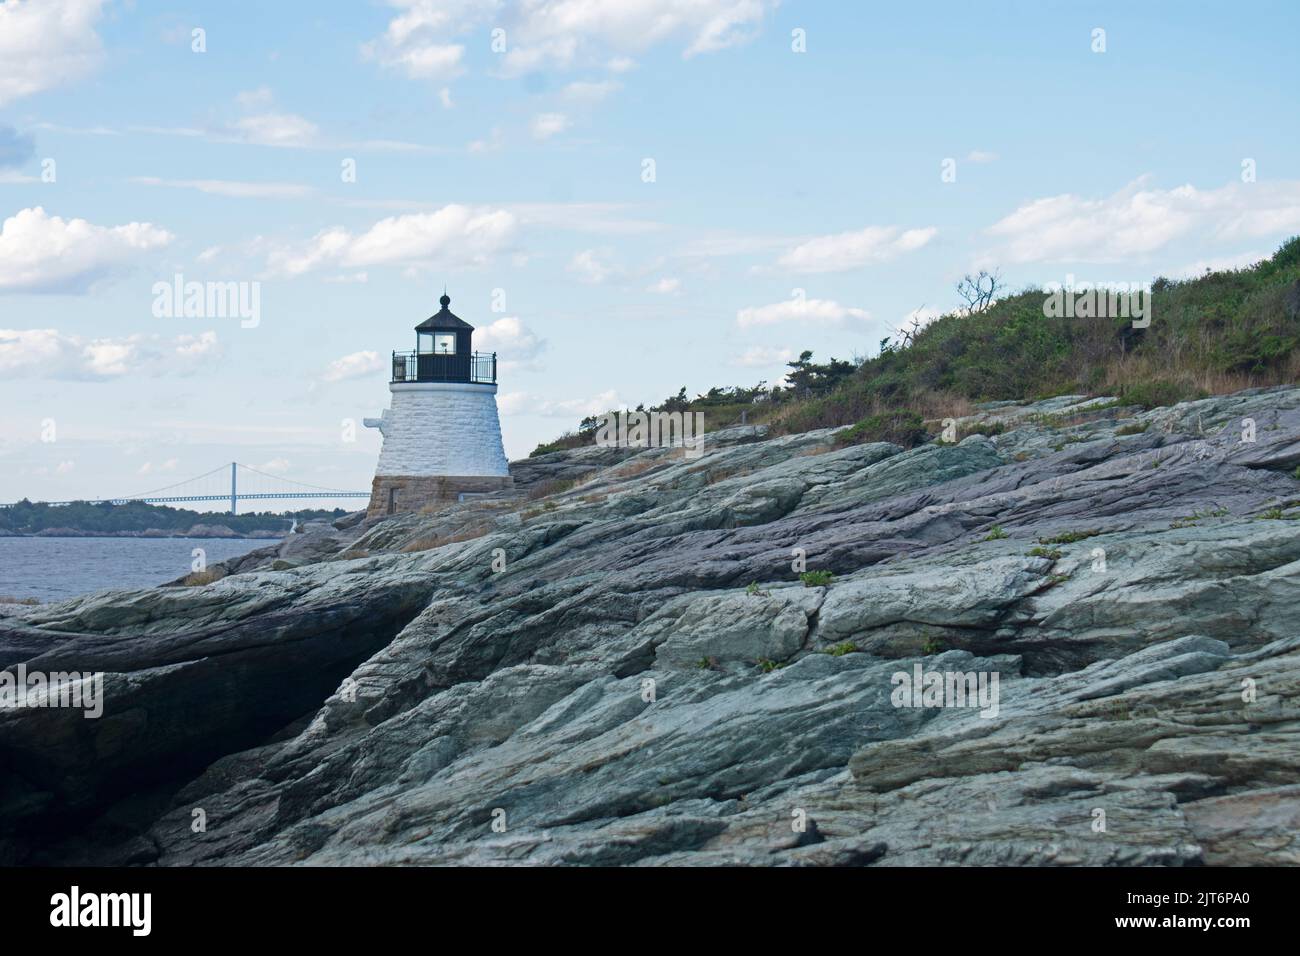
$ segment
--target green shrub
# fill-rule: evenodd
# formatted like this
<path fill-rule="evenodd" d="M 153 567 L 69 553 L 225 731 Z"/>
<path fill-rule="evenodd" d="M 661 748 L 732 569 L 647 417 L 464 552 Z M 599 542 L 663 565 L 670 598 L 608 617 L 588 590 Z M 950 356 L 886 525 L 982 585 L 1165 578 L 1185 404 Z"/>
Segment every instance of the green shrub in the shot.
<path fill-rule="evenodd" d="M 1054 536 L 1038 539 L 1039 543 L 1044 545 L 1055 544 L 1067 544 L 1072 543 L 1099 535 L 1103 532 L 1097 529 L 1088 529 L 1090 530 L 1069 531 L 1063 532 Z"/>
<path fill-rule="evenodd" d="M 852 642 L 847 641 L 832 646 L 826 649 L 825 653 L 831 656 L 841 656 L 858 651 L 857 646 Z"/>
<path fill-rule="evenodd" d="M 909 449 L 927 440 L 929 436 L 925 429 L 920 414 L 907 410 L 881 412 L 863 419 L 852 426 L 837 433 L 834 440 L 837 447 L 841 447 L 872 442 L 889 442 Z"/>
<path fill-rule="evenodd" d="M 1004 539 L 1010 536 L 998 525 L 993 525 L 986 536 L 981 540 L 986 541 L 990 541 Z"/>
<path fill-rule="evenodd" d="M 922 653 L 926 655 L 932 655 L 942 653 L 945 649 L 944 643 L 936 638 L 931 637 L 926 639 L 922 646 Z"/>
<path fill-rule="evenodd" d="M 1206 392 L 1181 382 L 1165 380 L 1153 380 L 1131 384 L 1121 389 L 1121 395 L 1127 403 L 1141 406 L 1146 409 L 1176 405 L 1180 402 L 1206 397 Z"/>
<path fill-rule="evenodd" d="M 1058 549 L 1048 549 L 1040 546 L 1036 546 L 1028 551 L 1026 556 L 1045 558 L 1054 561 L 1062 558 L 1062 552 Z"/>
<path fill-rule="evenodd" d="M 806 571 L 800 574 L 800 579 L 806 587 L 827 586 L 833 582 L 834 576 L 832 572 L 823 570 L 821 571 Z"/>

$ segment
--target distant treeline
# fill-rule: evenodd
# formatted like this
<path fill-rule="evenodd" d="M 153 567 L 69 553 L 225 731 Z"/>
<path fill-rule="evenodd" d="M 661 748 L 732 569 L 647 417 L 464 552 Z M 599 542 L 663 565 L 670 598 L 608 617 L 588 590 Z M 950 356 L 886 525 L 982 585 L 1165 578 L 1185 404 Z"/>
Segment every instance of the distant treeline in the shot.
<path fill-rule="evenodd" d="M 257 532 L 283 532 L 291 528 L 292 520 L 333 519 L 347 513 L 342 509 L 326 510 L 312 509 L 281 513 L 262 512 L 235 515 L 201 512 L 135 502 L 121 504 L 77 502 L 58 506 L 24 500 L 12 506 L 0 508 L 0 534 L 29 535 L 53 529 L 64 529 L 87 534 L 123 534 L 153 530 L 177 534 L 189 531 L 193 526 L 224 527 L 241 536 Z"/>

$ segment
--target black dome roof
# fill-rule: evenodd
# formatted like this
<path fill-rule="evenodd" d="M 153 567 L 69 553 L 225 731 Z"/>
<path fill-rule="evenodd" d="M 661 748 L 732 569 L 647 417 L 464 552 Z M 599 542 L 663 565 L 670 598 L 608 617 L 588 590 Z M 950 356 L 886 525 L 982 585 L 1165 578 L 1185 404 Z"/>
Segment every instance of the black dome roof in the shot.
<path fill-rule="evenodd" d="M 472 326 L 449 311 L 450 297 L 444 292 L 439 301 L 441 306 L 439 311 L 415 327 L 416 332 L 424 332 L 438 330 L 474 330 Z"/>

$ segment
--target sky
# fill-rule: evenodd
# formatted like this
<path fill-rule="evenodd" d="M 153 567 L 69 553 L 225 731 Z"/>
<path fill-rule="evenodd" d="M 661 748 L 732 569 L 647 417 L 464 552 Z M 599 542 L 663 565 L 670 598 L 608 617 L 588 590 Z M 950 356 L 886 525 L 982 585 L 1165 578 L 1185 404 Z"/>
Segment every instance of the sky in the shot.
<path fill-rule="evenodd" d="M 179 3 L 117 0 L 0 0 L 0 501 L 121 496 L 156 489 L 234 461 L 308 484 L 367 491 L 381 440 L 360 422 L 388 405 L 389 352 L 414 347 L 413 326 L 435 312 L 445 286 L 455 313 L 476 327 L 474 348 L 499 353 L 499 403 L 506 454 L 515 459 L 595 413 L 716 386 L 780 381 L 786 362 L 808 348 L 818 360 L 869 356 L 913 315 L 925 320 L 960 305 L 953 284 L 977 268 L 998 269 L 1009 289 L 1064 281 L 1131 282 L 1246 265 L 1300 231 L 1300 129 L 1294 53 L 1300 3 L 1024 2 L 865 4 L 801 0 L 431 0 Z M 236 287 L 246 308 L 169 309 L 175 278 Z"/>

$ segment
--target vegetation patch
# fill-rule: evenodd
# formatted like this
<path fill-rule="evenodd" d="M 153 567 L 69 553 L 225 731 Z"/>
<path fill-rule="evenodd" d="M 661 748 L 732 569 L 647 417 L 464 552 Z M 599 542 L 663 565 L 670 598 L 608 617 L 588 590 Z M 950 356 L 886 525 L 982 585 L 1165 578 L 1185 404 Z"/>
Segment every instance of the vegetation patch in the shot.
<path fill-rule="evenodd" d="M 1039 543 L 1044 545 L 1073 543 L 1100 535 L 1101 531 L 1097 529 L 1088 529 L 1086 530 L 1074 530 L 1063 532 L 1053 536 L 1038 539 Z"/>
<path fill-rule="evenodd" d="M 1149 304 L 1153 320 L 1147 328 L 1135 328 L 1129 319 L 1051 317 L 1044 314 L 1045 292 L 1036 288 L 1005 296 L 996 285 L 972 307 L 969 300 L 929 323 L 881 340 L 876 356 L 818 362 L 807 349 L 790 363 L 782 384 L 711 388 L 691 399 L 684 388 L 647 411 L 704 412 L 708 430 L 746 422 L 767 424 L 772 435 L 851 426 L 843 442 L 886 440 L 908 447 L 928 439 L 913 416 L 926 420 L 970 417 L 979 403 L 1061 395 L 1118 396 L 1110 402 L 1041 419 L 1044 427 L 1064 427 L 1113 416 L 1119 406 L 1157 407 L 1214 394 L 1292 383 L 1300 379 L 1300 327 L 1291 298 L 1300 276 L 1300 236 L 1285 242 L 1272 257 L 1247 268 L 1211 273 L 1185 280 L 1153 279 Z M 593 442 L 598 419 L 591 415 L 573 432 L 535 450 L 534 455 Z M 971 426 L 972 430 L 988 434 L 990 426 Z"/>
<path fill-rule="evenodd" d="M 834 575 L 831 571 L 820 570 L 816 571 L 807 571 L 800 574 L 800 579 L 806 587 L 826 586 L 832 583 L 834 579 Z"/>
<path fill-rule="evenodd" d="M 876 414 L 863 419 L 852 426 L 839 432 L 833 437 L 838 448 L 874 442 L 889 442 L 907 448 L 911 448 L 926 441 L 930 437 L 919 414 L 908 410 L 894 410 Z"/>

